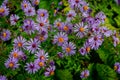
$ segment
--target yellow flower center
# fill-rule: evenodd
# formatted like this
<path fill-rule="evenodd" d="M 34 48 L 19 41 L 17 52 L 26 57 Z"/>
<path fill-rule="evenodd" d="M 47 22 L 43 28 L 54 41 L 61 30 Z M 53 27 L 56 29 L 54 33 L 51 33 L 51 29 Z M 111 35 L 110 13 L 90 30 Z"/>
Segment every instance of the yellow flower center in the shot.
<path fill-rule="evenodd" d="M 52 71 L 51 70 L 50 75 L 54 75 L 54 71 Z"/>
<path fill-rule="evenodd" d="M 45 65 L 44 64 L 43 62 L 39 62 L 39 66 L 41 67 Z"/>
<path fill-rule="evenodd" d="M 40 36 L 39 40 L 42 41 L 44 40 L 44 37 L 42 36 Z"/>
<path fill-rule="evenodd" d="M 86 50 L 88 52 L 90 52 L 90 47 L 87 47 Z"/>
<path fill-rule="evenodd" d="M 88 77 L 88 74 L 86 73 L 85 72 L 84 77 Z"/>
<path fill-rule="evenodd" d="M 84 32 L 84 28 L 82 27 L 80 27 L 79 31 L 82 32 Z"/>
<path fill-rule="evenodd" d="M 0 13 L 3 13 L 5 11 L 4 8 L 0 8 Z"/>
<path fill-rule="evenodd" d="M 68 31 L 68 26 L 64 26 L 64 30 L 67 31 Z"/>
<path fill-rule="evenodd" d="M 18 44 L 18 47 L 22 47 L 22 43 L 20 41 Z"/>
<path fill-rule="evenodd" d="M 71 50 L 68 46 L 66 49 L 66 52 L 70 52 Z"/>
<path fill-rule="evenodd" d="M 114 70 L 117 70 L 119 68 L 116 66 L 114 66 Z"/>
<path fill-rule="evenodd" d="M 38 2 L 40 1 L 36 0 L 35 3 L 37 5 L 40 3 Z"/>
<path fill-rule="evenodd" d="M 18 53 L 16 52 L 14 52 L 13 55 L 14 58 L 18 58 Z"/>
<path fill-rule="evenodd" d="M 88 6 L 84 6 L 83 8 L 85 11 L 88 10 Z"/>
<path fill-rule="evenodd" d="M 60 42 L 64 42 L 64 39 L 61 37 L 59 37 L 58 40 Z"/>
<path fill-rule="evenodd" d="M 4 38 L 8 35 L 4 32 L 3 35 Z"/>
<path fill-rule="evenodd" d="M 40 59 L 43 60 L 46 58 L 44 56 L 40 56 Z"/>
<path fill-rule="evenodd" d="M 24 4 L 24 8 L 25 8 L 29 5 L 26 4 Z"/>
<path fill-rule="evenodd" d="M 14 63 L 12 62 L 11 63 L 10 61 L 9 66 L 11 69 L 14 65 Z"/>
<path fill-rule="evenodd" d="M 41 13 L 40 16 L 43 17 L 45 16 L 44 13 Z"/>
<path fill-rule="evenodd" d="M 58 26 L 56 27 L 58 27 L 62 26 L 61 25 L 60 21 L 59 23 L 58 21 L 56 25 Z"/>

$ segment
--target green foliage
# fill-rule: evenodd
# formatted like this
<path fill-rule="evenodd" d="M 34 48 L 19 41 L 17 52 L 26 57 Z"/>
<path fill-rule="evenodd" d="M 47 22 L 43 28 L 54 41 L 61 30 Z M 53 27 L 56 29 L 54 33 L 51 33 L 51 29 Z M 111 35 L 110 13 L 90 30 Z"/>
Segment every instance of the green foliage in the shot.
<path fill-rule="evenodd" d="M 72 79 L 72 75 L 71 72 L 68 70 L 56 70 L 56 79 L 59 80 L 74 80 Z"/>

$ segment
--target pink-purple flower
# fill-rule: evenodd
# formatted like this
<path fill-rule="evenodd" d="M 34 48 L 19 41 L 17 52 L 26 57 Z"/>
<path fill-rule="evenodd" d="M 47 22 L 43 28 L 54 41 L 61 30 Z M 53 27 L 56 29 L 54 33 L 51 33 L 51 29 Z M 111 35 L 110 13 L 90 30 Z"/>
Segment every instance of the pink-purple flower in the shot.
<path fill-rule="evenodd" d="M 54 75 L 55 71 L 54 73 L 55 69 L 55 66 L 51 66 L 47 68 L 46 69 L 46 70 L 44 74 L 46 77 Z"/>
<path fill-rule="evenodd" d="M 48 16 L 48 11 L 44 9 L 38 9 L 37 14 L 38 17 L 42 17 L 47 19 L 49 15 Z"/>
<path fill-rule="evenodd" d="M 28 73 L 32 74 L 33 72 L 33 74 L 38 71 L 39 68 L 37 64 L 32 62 L 28 63 L 26 63 L 25 69 Z"/>
<path fill-rule="evenodd" d="M 89 70 L 84 70 L 83 72 L 82 70 L 80 77 L 83 78 L 87 78 L 88 77 L 90 73 L 89 74 Z"/>
<path fill-rule="evenodd" d="M 8 9 L 5 5 L 1 5 L 3 6 L 0 6 L 0 17 L 5 16 L 7 16 L 9 13 L 9 7 Z"/>
<path fill-rule="evenodd" d="M 6 76 L 2 75 L 0 75 L 0 80 L 7 80 Z"/>
<path fill-rule="evenodd" d="M 21 48 L 26 49 L 26 39 L 21 36 L 17 36 L 19 37 L 15 38 L 13 42 L 14 42 L 13 46 L 14 44 L 14 48 L 19 49 L 23 49 Z"/>
<path fill-rule="evenodd" d="M 10 17 L 10 21 L 11 25 L 16 25 L 17 21 L 18 23 L 19 16 L 15 15 L 17 14 L 12 14 Z"/>
<path fill-rule="evenodd" d="M 57 43 L 59 45 L 57 46 L 62 46 L 64 42 L 67 42 L 68 41 L 68 37 L 66 33 L 60 32 L 58 33 L 54 36 L 53 44 L 54 42 L 54 44 Z"/>
<path fill-rule="evenodd" d="M 2 32 L 0 32 L 0 38 L 4 41 L 8 41 L 11 37 L 11 32 L 10 31 L 6 29 L 6 31 L 4 28 Z"/>
<path fill-rule="evenodd" d="M 28 51 L 32 53 L 32 54 L 37 52 L 38 49 L 39 51 L 40 41 L 38 41 L 38 40 L 34 38 L 35 39 L 30 39 L 26 44 L 27 46 L 26 47 Z"/>
<path fill-rule="evenodd" d="M 10 58 L 12 57 L 8 58 L 9 59 L 5 61 L 5 64 L 6 68 L 10 68 L 14 70 L 15 69 L 19 67 L 18 60 L 14 58 Z"/>
<path fill-rule="evenodd" d="M 75 48 L 76 50 L 76 48 L 75 44 L 71 42 L 65 42 L 62 46 L 62 48 L 66 55 L 74 55 L 76 52 Z"/>

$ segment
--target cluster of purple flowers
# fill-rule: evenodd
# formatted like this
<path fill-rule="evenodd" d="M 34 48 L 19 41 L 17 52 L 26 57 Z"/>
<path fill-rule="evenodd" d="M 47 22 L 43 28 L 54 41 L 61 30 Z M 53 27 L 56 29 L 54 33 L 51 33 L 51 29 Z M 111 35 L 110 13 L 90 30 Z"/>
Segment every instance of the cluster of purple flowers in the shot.
<path fill-rule="evenodd" d="M 91 10 L 88 3 L 87 3 L 83 0 L 68 0 L 68 1 L 70 5 L 71 9 L 66 15 L 66 21 L 64 22 L 60 19 L 55 20 L 54 24 L 52 26 L 54 26 L 55 30 L 58 30 L 57 34 L 54 35 L 53 40 L 53 44 L 56 44 L 62 48 L 62 52 L 59 52 L 57 53 L 58 57 L 63 58 L 65 53 L 66 56 L 71 56 L 76 54 L 77 47 L 76 46 L 73 42 L 69 40 L 69 35 L 71 34 L 75 34 L 75 38 L 79 38 L 80 39 L 86 37 L 88 38 L 83 45 L 79 50 L 80 54 L 84 56 L 85 55 L 86 55 L 91 52 L 89 51 L 92 49 L 97 50 L 102 44 L 104 40 L 104 37 L 108 37 L 112 36 L 114 45 L 116 47 L 119 42 L 120 42 L 118 37 L 116 31 L 113 32 L 104 26 L 100 26 L 105 22 L 106 17 L 104 13 L 102 12 L 97 13 L 95 16 L 96 17 L 91 17 L 90 14 Z M 35 7 L 39 4 L 40 0 L 36 0 L 30 1 L 33 3 L 32 4 L 27 0 L 23 0 L 21 4 L 21 7 L 25 14 L 25 16 L 31 16 L 23 21 L 23 25 L 20 28 L 26 33 L 31 36 L 33 34 L 35 34 L 35 37 L 28 40 L 21 36 L 16 37 L 13 41 L 13 49 L 10 53 L 9 57 L 5 62 L 6 69 L 7 68 L 9 68 L 14 70 L 18 68 L 19 68 L 19 61 L 23 61 L 27 59 L 25 52 L 26 51 L 30 54 L 34 54 L 34 61 L 27 63 L 26 62 L 25 69 L 29 74 L 35 73 L 41 69 L 45 69 L 44 75 L 47 76 L 49 76 L 54 75 L 55 67 L 54 61 L 49 61 L 48 53 L 45 51 L 41 49 L 41 43 L 45 41 L 48 37 L 48 31 L 51 30 L 51 24 L 49 22 L 49 15 L 47 10 L 43 9 L 38 9 L 36 12 Z M 11 32 L 8 30 L 3 29 L 1 33 L 0 31 L 0 38 L 4 41 L 6 41 L 10 39 L 11 37 Z M 9 13 L 9 9 L 5 6 L 6 2 L 4 2 L 4 5 L 0 6 L 0 17 L 3 16 L 7 16 Z M 13 13 L 10 17 L 10 24 L 12 25 L 16 25 L 16 24 L 20 18 L 19 17 L 18 15 L 14 14 Z M 81 15 L 81 20 L 79 23 L 73 24 L 72 25 L 72 21 L 77 15 Z M 89 70 L 84 70 L 83 72 L 82 70 L 80 77 L 83 78 L 87 78 L 89 75 Z M 119 74 L 120 70 L 119 72 L 120 63 L 115 63 L 114 68 Z M 35 21 L 30 18 L 32 16 L 33 18 L 36 14 L 37 15 Z M 0 79 L 6 80 L 4 76 L 0 76 Z"/>

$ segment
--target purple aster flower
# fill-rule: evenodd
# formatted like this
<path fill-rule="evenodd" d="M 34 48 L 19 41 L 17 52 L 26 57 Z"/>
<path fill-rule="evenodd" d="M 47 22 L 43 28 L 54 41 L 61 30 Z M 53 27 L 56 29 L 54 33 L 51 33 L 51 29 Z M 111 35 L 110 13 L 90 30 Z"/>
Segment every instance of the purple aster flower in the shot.
<path fill-rule="evenodd" d="M 24 70 L 29 71 L 27 72 L 31 74 L 37 72 L 39 68 L 37 64 L 32 62 L 28 63 L 27 62 L 25 67 L 26 69 Z"/>
<path fill-rule="evenodd" d="M 87 36 L 88 29 L 88 25 L 84 25 L 83 21 L 82 23 L 76 24 L 74 30 L 75 33 L 78 33 L 75 35 L 81 38 L 83 38 L 86 34 Z"/>
<path fill-rule="evenodd" d="M 26 16 L 34 16 L 36 14 L 35 11 L 34 7 L 28 6 L 30 7 L 25 8 L 25 10 L 24 11 Z"/>
<path fill-rule="evenodd" d="M 84 56 L 84 55 L 88 54 L 86 52 L 86 49 L 83 47 L 79 49 L 80 54 Z"/>
<path fill-rule="evenodd" d="M 21 36 L 17 36 L 19 37 L 15 38 L 13 42 L 14 42 L 13 46 L 14 44 L 14 48 L 19 49 L 23 49 L 21 48 L 26 49 L 26 39 Z"/>
<path fill-rule="evenodd" d="M 7 16 L 9 14 L 9 10 L 5 5 L 1 5 L 3 6 L 0 6 L 0 17 L 5 16 Z"/>
<path fill-rule="evenodd" d="M 91 29 L 92 33 L 95 34 L 100 34 L 101 32 L 101 28 L 97 26 L 93 26 Z"/>
<path fill-rule="evenodd" d="M 72 42 L 65 42 L 62 46 L 63 51 L 67 54 L 65 55 L 74 55 L 76 52 L 75 48 L 76 49 L 75 43 L 74 45 Z"/>
<path fill-rule="evenodd" d="M 61 52 L 58 52 L 57 54 L 59 58 L 63 58 L 64 56 L 65 55 Z"/>
<path fill-rule="evenodd" d="M 55 67 L 56 66 L 51 66 L 47 68 L 46 69 L 45 73 L 44 73 L 46 77 L 54 75 Z"/>
<path fill-rule="evenodd" d="M 90 52 L 91 48 L 89 41 L 86 41 L 84 45 L 85 53 L 85 54 Z"/>
<path fill-rule="evenodd" d="M 48 59 L 48 53 L 44 53 L 46 52 L 43 50 L 38 50 L 40 51 L 36 53 L 38 54 L 35 54 L 37 58 L 43 61 L 49 60 Z"/>
<path fill-rule="evenodd" d="M 63 24 L 63 22 L 61 22 L 61 19 L 59 19 L 54 22 L 54 27 L 57 28 L 59 29 L 57 30 L 62 30 Z"/>
<path fill-rule="evenodd" d="M 10 21 L 11 25 L 16 25 L 17 22 L 19 18 L 20 17 L 15 14 L 12 14 L 10 17 Z"/>
<path fill-rule="evenodd" d="M 48 37 L 48 34 L 45 35 L 39 34 L 36 36 L 36 40 L 37 38 L 40 42 L 44 42 Z"/>
<path fill-rule="evenodd" d="M 38 23 L 36 28 L 38 31 L 42 29 L 40 28 L 47 28 L 49 24 L 49 22 L 46 18 L 40 17 L 38 17 L 37 20 Z"/>
<path fill-rule="evenodd" d="M 3 30 L 0 34 L 0 38 L 4 41 L 8 41 L 9 40 L 11 36 L 11 32 L 8 30 L 3 29 Z"/>
<path fill-rule="evenodd" d="M 10 57 L 6 62 L 5 60 L 5 64 L 6 68 L 10 68 L 14 70 L 15 69 L 19 67 L 18 60 L 14 58 L 12 58 Z"/>
<path fill-rule="evenodd" d="M 57 43 L 59 45 L 57 46 L 62 46 L 64 42 L 67 42 L 68 41 L 68 37 L 67 34 L 66 34 L 62 32 L 58 32 L 60 33 L 56 33 L 58 34 L 54 36 L 53 44 L 54 42 L 54 44 Z"/>
<path fill-rule="evenodd" d="M 115 48 L 120 42 L 120 41 L 116 32 L 115 30 L 113 33 L 112 39 L 113 37 L 113 43 L 115 44 L 113 44 Z"/>
<path fill-rule="evenodd" d="M 114 65 L 114 70 L 118 73 L 120 74 L 120 63 L 118 62 L 117 61 Z"/>
<path fill-rule="evenodd" d="M 26 0 L 23 0 L 21 4 L 22 11 L 23 10 L 27 9 L 26 8 L 31 6 L 30 2 Z"/>
<path fill-rule="evenodd" d="M 23 54 L 23 52 L 18 50 L 19 49 L 14 49 L 10 52 L 10 56 L 8 57 L 12 57 L 16 59 L 20 59 Z"/>
<path fill-rule="evenodd" d="M 49 15 L 48 16 L 48 11 L 44 9 L 38 9 L 37 13 L 38 17 L 42 17 L 46 19 L 47 19 Z"/>
<path fill-rule="evenodd" d="M 71 23 L 67 22 L 65 22 L 64 24 L 63 22 L 62 31 L 63 31 L 67 33 L 71 33 L 72 31 L 73 25 Z"/>
<path fill-rule="evenodd" d="M 101 44 L 102 46 L 103 39 L 101 34 L 97 34 L 99 35 L 96 35 L 92 37 L 91 36 L 88 40 L 90 44 L 91 48 L 97 50 L 98 49 Z"/>
<path fill-rule="evenodd" d="M 0 75 L 0 80 L 7 80 L 6 76 L 4 76 Z"/>
<path fill-rule="evenodd" d="M 24 26 L 23 24 L 22 28 L 25 32 L 29 34 L 34 33 L 34 32 L 36 29 L 36 25 L 34 21 L 30 19 L 26 19 L 25 21 L 24 19 Z"/>
<path fill-rule="evenodd" d="M 76 15 L 76 14 L 74 10 L 70 10 L 67 14 L 67 21 L 71 21 Z"/>
<path fill-rule="evenodd" d="M 109 28 L 103 27 L 102 26 L 101 31 L 106 37 L 110 37 L 112 35 L 112 31 L 110 30 L 107 29 Z"/>
<path fill-rule="evenodd" d="M 81 4 L 82 4 L 82 0 L 68 0 L 69 4 L 70 2 L 70 6 L 72 9 L 76 8 L 80 8 Z"/>
<path fill-rule="evenodd" d="M 27 47 L 26 47 L 29 52 L 33 53 L 37 52 L 38 49 L 39 51 L 40 41 L 38 41 L 38 40 L 34 38 L 35 39 L 29 39 L 31 40 L 26 43 Z"/>
<path fill-rule="evenodd" d="M 32 4 L 35 6 L 39 5 L 40 1 L 41 0 L 32 0 Z"/>
<path fill-rule="evenodd" d="M 28 57 L 24 54 L 22 54 L 21 58 L 24 62 L 27 58 Z"/>
<path fill-rule="evenodd" d="M 2 4 L 3 6 L 7 6 L 8 2 L 8 0 L 4 0 Z"/>
<path fill-rule="evenodd" d="M 95 18 L 100 20 L 102 24 L 103 22 L 104 24 L 106 17 L 106 15 L 102 12 L 100 12 L 96 14 Z"/>
<path fill-rule="evenodd" d="M 33 62 L 38 66 L 38 70 L 39 69 L 45 66 L 45 62 L 43 60 L 37 59 Z"/>
<path fill-rule="evenodd" d="M 90 26 L 94 24 L 95 20 L 94 18 L 89 16 L 89 17 L 86 18 L 86 21 L 88 24 Z"/>
<path fill-rule="evenodd" d="M 52 59 L 49 63 L 50 66 L 54 66 L 55 64 L 55 63 Z"/>
<path fill-rule="evenodd" d="M 83 72 L 82 70 L 80 77 L 83 78 L 87 78 L 89 75 L 89 70 L 84 70 Z"/>

